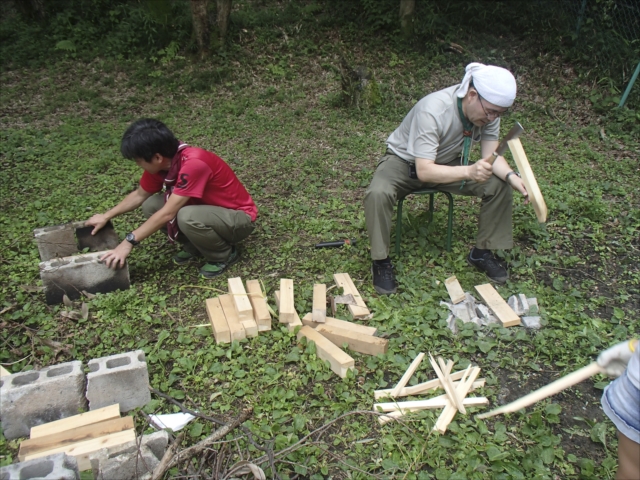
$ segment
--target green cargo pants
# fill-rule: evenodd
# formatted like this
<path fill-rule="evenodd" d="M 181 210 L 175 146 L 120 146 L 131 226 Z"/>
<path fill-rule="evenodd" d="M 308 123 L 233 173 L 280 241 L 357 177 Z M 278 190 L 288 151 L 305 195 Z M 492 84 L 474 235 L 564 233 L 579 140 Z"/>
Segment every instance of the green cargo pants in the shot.
<path fill-rule="evenodd" d="M 183 244 L 184 250 L 195 255 L 202 255 L 208 262 L 224 262 L 229 258 L 233 246 L 248 237 L 254 229 L 254 225 L 249 215 L 240 210 L 234 210 L 216 206 L 204 205 L 193 205 L 180 208 L 177 217 L 179 232 L 178 241 Z M 143 214 L 148 218 L 164 206 L 164 194 L 155 194 L 148 198 L 142 205 Z"/>
<path fill-rule="evenodd" d="M 475 247 L 482 249 L 507 249 L 513 247 L 512 226 L 512 188 L 503 181 L 494 176 L 484 183 L 469 181 L 460 189 L 461 182 L 446 184 L 429 184 L 409 177 L 409 164 L 396 155 L 388 151 L 379 161 L 371 183 L 365 193 L 365 217 L 370 243 L 372 260 L 382 260 L 388 257 L 390 244 L 391 222 L 394 210 L 399 199 L 418 189 L 427 187 L 449 192 L 453 194 L 478 197 L 482 199 L 478 225 L 478 230 Z M 459 160 L 455 160 L 450 166 L 459 165 Z"/>

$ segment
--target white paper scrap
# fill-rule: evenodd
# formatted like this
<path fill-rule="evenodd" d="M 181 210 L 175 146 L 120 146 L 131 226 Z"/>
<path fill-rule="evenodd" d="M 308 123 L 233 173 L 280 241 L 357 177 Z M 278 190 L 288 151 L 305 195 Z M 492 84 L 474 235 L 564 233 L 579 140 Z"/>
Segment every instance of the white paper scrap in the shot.
<path fill-rule="evenodd" d="M 170 428 L 174 433 L 185 427 L 188 423 L 196 417 L 193 415 L 186 413 L 176 413 L 172 414 L 150 415 L 153 426 L 159 429 Z"/>

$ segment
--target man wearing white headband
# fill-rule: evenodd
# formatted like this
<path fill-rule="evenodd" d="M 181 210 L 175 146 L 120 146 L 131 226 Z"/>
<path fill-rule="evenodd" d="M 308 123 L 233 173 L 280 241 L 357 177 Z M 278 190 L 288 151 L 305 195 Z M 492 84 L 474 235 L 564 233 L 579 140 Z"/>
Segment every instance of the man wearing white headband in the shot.
<path fill-rule="evenodd" d="M 471 62 L 466 68 L 466 72 L 461 84 L 427 95 L 414 106 L 397 129 L 388 137 L 386 154 L 380 159 L 372 181 L 365 195 L 365 216 L 371 247 L 373 282 L 375 290 L 381 294 L 395 293 L 397 285 L 389 257 L 391 219 L 398 200 L 413 191 L 427 187 L 462 195 L 482 198 L 476 242 L 467 259 L 470 264 L 485 272 L 489 278 L 498 283 L 505 283 L 509 274 L 491 251 L 513 247 L 512 228 L 512 189 L 519 191 L 529 203 L 524 183 L 501 155 L 490 164 L 499 142 L 500 117 L 514 103 L 517 88 L 513 75 L 504 68 Z M 468 161 L 471 145 L 480 142 L 482 159 L 474 163 Z"/>

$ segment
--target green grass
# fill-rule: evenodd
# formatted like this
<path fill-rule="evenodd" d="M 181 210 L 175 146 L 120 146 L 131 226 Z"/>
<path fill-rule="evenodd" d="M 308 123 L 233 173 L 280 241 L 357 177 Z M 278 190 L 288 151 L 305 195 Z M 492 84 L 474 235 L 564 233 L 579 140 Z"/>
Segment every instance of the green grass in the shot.
<path fill-rule="evenodd" d="M 138 349 L 146 351 L 152 386 L 210 415 L 234 415 L 250 404 L 255 410 L 246 426 L 277 451 L 293 444 L 307 433 L 350 411 L 372 409 L 374 390 L 394 385 L 419 351 L 431 351 L 464 365 L 478 363 L 488 384 L 479 394 L 509 401 L 589 362 L 606 346 L 639 333 L 640 267 L 640 183 L 638 130 L 619 130 L 610 118 L 598 115 L 587 100 L 592 90 L 555 57 L 544 57 L 522 45 L 496 38 L 491 51 L 466 38 L 470 57 L 444 53 L 432 59 L 394 47 L 353 41 L 340 47 L 322 39 L 331 31 L 306 35 L 288 26 L 287 39 L 257 28 L 225 54 L 200 65 L 180 58 L 165 66 L 142 61 L 61 62 L 44 69 L 3 71 L 0 143 L 4 179 L 0 207 L 0 309 L 7 309 L 2 316 L 0 359 L 13 372 Z M 262 279 L 270 299 L 281 278 L 294 278 L 297 310 L 302 316 L 311 309 L 313 283 L 332 283 L 332 273 L 349 271 L 374 315 L 370 323 L 389 339 L 389 354 L 374 357 L 354 354 L 357 370 L 342 381 L 314 356 L 315 350 L 274 322 L 274 331 L 233 345 L 216 345 L 207 324 L 204 301 L 219 292 L 193 286 L 226 290 L 226 277 L 211 281 L 200 280 L 194 267 L 171 265 L 172 248 L 158 232 L 130 256 L 131 289 L 90 299 L 88 320 L 62 318 L 63 306 L 46 306 L 39 290 L 38 252 L 30 234 L 34 228 L 85 219 L 112 206 L 136 186 L 140 170 L 119 155 L 119 139 L 130 121 L 146 115 L 166 121 L 182 141 L 215 151 L 231 165 L 259 205 L 258 228 L 244 244 L 242 261 L 232 267 L 228 275 Z M 504 132 L 517 120 L 526 127 L 523 142 L 550 211 L 548 224 L 539 226 L 531 208 L 516 199 L 514 213 L 515 249 L 501 253 L 511 264 L 511 280 L 498 290 L 504 297 L 521 292 L 538 298 L 545 326 L 541 331 L 464 326 L 456 337 L 446 327 L 447 310 L 438 303 L 448 298 L 442 280 L 455 273 L 466 292 L 487 279 L 466 265 L 465 257 L 474 242 L 478 201 L 456 197 L 453 250 L 445 252 L 445 204 L 438 202 L 434 222 L 426 228 L 426 199 L 414 198 L 406 202 L 402 257 L 394 259 L 401 287 L 397 295 L 379 298 L 372 289 L 362 199 L 386 140 L 419 97 L 457 82 L 470 59 L 516 66 L 520 84 L 519 101 L 502 126 Z M 321 437 L 323 444 L 305 446 L 277 462 L 281 477 L 340 478 L 614 478 L 616 451 L 614 428 L 599 409 L 599 393 L 606 379 L 600 377 L 522 412 L 486 421 L 458 415 L 445 436 L 430 433 L 438 413 L 422 412 L 402 423 L 379 426 L 374 416 L 362 414 L 341 418 Z M 373 110 L 344 109 L 338 105 L 340 82 L 334 71 L 343 48 L 376 73 L 383 105 Z M 139 211 L 116 219 L 115 226 L 121 237 L 144 220 Z M 212 432 L 213 424 L 200 420 L 188 426 L 188 444 Z M 360 240 L 351 248 L 315 250 L 315 242 L 344 238 Z M 3 464 L 15 459 L 18 442 L 0 440 Z M 167 413 L 178 408 L 156 397 L 144 411 Z M 423 364 L 410 383 L 434 377 Z M 53 340 L 69 348 L 66 352 L 37 339 Z M 242 440 L 254 460 L 263 454 Z"/>

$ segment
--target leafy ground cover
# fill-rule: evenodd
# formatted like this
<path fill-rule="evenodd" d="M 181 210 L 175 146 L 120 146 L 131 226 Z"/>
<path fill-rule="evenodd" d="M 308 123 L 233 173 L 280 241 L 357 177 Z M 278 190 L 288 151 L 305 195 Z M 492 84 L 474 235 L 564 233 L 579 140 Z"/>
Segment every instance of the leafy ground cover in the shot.
<path fill-rule="evenodd" d="M 345 414 L 322 434 L 276 462 L 281 478 L 613 478 L 616 466 L 616 431 L 600 410 L 599 397 L 608 380 L 601 376 L 521 412 L 485 421 L 459 415 L 443 437 L 430 432 L 438 414 L 428 411 L 380 428 L 374 415 L 348 413 L 372 409 L 373 391 L 397 381 L 419 351 L 429 351 L 455 360 L 461 368 L 472 362 L 481 366 L 488 385 L 481 391 L 494 405 L 512 400 L 590 362 L 602 348 L 640 333 L 640 182 L 638 129 L 620 128 L 613 118 L 596 114 L 589 99 L 594 92 L 562 59 L 511 38 L 460 36 L 465 52 L 440 51 L 429 57 L 356 34 L 307 23 L 244 31 L 226 54 L 198 64 L 179 57 L 166 62 L 96 59 L 86 64 L 69 60 L 43 68 L 2 71 L 1 160 L 5 179 L 1 197 L 0 298 L 0 362 L 13 372 L 138 349 L 146 351 L 152 387 L 209 415 L 236 415 L 249 404 L 255 409 L 246 426 L 276 451 L 289 447 L 315 429 Z M 46 306 L 39 287 L 38 254 L 31 235 L 33 228 L 84 219 L 111 206 L 136 186 L 139 173 L 134 164 L 119 157 L 119 139 L 127 124 L 143 115 L 161 118 L 183 141 L 215 151 L 232 166 L 253 196 L 260 210 L 257 230 L 242 246 L 242 261 L 232 267 L 228 275 L 261 279 L 270 297 L 282 278 L 295 279 L 297 311 L 310 312 L 313 283 L 332 283 L 332 273 L 349 271 L 375 316 L 369 322 L 390 340 L 388 354 L 375 357 L 354 354 L 357 372 L 341 381 L 315 355 L 313 349 L 274 322 L 274 331 L 234 345 L 214 345 L 203 302 L 226 288 L 226 276 L 211 282 L 199 279 L 193 266 L 174 267 L 170 260 L 175 251 L 158 233 L 130 256 L 131 290 L 88 298 L 89 319 L 70 320 L 63 306 Z M 396 295 L 379 298 L 372 289 L 362 199 L 386 140 L 415 102 L 429 92 L 457 83 L 469 60 L 505 65 L 518 76 L 519 101 L 503 122 L 503 132 L 517 120 L 527 129 L 523 141 L 551 213 L 547 225 L 538 225 L 531 208 L 516 200 L 514 216 L 515 249 L 501 253 L 511 267 L 511 280 L 498 290 L 505 297 L 519 292 L 538 297 L 545 325 L 541 331 L 463 326 L 455 336 L 446 327 L 447 310 L 438 303 L 448 298 L 442 280 L 455 273 L 467 292 L 487 279 L 466 265 L 465 257 L 474 240 L 478 202 L 456 197 L 453 251 L 445 251 L 445 205 L 438 204 L 434 221 L 427 228 L 424 199 L 407 200 L 402 256 L 394 259 L 401 287 Z M 373 108 L 351 109 L 340 106 L 339 57 L 367 66 L 375 75 L 383 103 Z M 200 419 L 189 426 L 187 444 L 211 433 L 213 425 Z M 316 251 L 315 242 L 356 237 L 356 246 Z M 141 213 L 128 214 L 114 221 L 121 236 L 141 222 Z M 0 439 L 3 465 L 14 460 L 19 442 Z M 155 395 L 145 413 L 175 411 L 178 407 Z M 240 438 L 239 445 L 255 459 L 264 454 Z M 421 367 L 411 382 L 426 381 L 433 374 Z"/>

